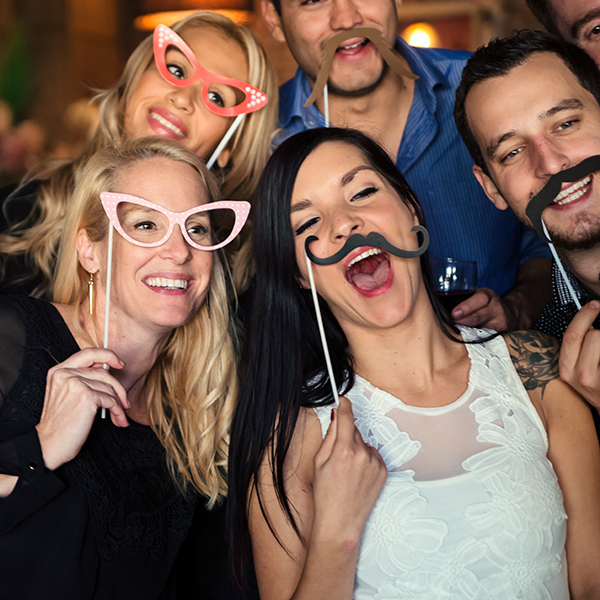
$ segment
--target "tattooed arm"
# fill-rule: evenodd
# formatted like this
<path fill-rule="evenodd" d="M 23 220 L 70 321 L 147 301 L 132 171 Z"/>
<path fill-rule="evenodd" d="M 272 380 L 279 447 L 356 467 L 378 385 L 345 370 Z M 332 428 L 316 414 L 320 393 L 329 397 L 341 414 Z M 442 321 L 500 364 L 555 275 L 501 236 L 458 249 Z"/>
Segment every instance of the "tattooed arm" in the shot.
<path fill-rule="evenodd" d="M 554 338 L 536 331 L 518 331 L 505 336 L 513 364 L 522 381 L 525 388 L 528 392 L 539 389 L 542 398 L 549 382 L 559 377 L 558 363 L 559 349 L 559 342 Z"/>
<path fill-rule="evenodd" d="M 600 449 L 589 407 L 571 387 L 559 378 L 558 369 L 559 345 L 555 339 L 539 332 L 527 331 L 504 335 L 514 365 L 533 404 L 539 413 L 548 433 L 548 457 L 554 468 L 563 494 L 564 504 L 568 517 L 566 546 L 570 592 L 573 600 L 600 598 L 600 494 Z"/>

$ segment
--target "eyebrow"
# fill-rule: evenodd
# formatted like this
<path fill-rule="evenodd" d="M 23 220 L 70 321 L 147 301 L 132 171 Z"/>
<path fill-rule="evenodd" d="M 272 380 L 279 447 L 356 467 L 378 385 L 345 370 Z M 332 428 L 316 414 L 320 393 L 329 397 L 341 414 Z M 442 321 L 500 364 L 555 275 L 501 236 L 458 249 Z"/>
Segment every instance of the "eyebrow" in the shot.
<path fill-rule="evenodd" d="M 308 199 L 304 199 L 292 205 L 290 209 L 290 214 L 304 210 L 312 206 L 312 202 Z"/>
<path fill-rule="evenodd" d="M 579 35 L 583 27 L 588 23 L 599 16 L 600 16 L 600 7 L 590 11 L 581 18 L 574 22 L 571 28 L 571 35 L 573 39 L 576 39 Z"/>
<path fill-rule="evenodd" d="M 517 135 L 516 131 L 512 130 L 494 139 L 487 145 L 486 152 L 489 158 L 493 158 L 501 144 L 502 144 L 509 139 Z"/>
<path fill-rule="evenodd" d="M 538 117 L 542 121 L 547 118 L 551 117 L 560 112 L 564 110 L 581 109 L 584 107 L 581 101 L 575 98 L 567 99 L 562 101 Z"/>
<path fill-rule="evenodd" d="M 165 49 L 165 58 L 167 54 L 167 53 L 175 51 L 176 52 L 184 59 L 189 62 L 188 58 L 181 48 L 177 45 L 173 43 L 170 43 Z"/>
<path fill-rule="evenodd" d="M 343 187 L 350 183 L 353 180 L 357 173 L 363 170 L 367 170 L 376 171 L 373 167 L 369 165 L 359 165 L 347 173 L 341 178 L 340 182 L 340 186 Z"/>
<path fill-rule="evenodd" d="M 353 180 L 357 173 L 363 170 L 369 170 L 375 172 L 374 168 L 368 165 L 359 165 L 344 175 L 340 180 L 340 187 L 343 187 L 349 184 Z M 304 199 L 292 205 L 290 209 L 290 214 L 304 210 L 312 206 L 312 202 L 308 199 Z"/>
<path fill-rule="evenodd" d="M 563 100 L 556 105 L 539 115 L 538 119 L 542 121 L 555 115 L 565 110 L 584 109 L 583 105 L 581 101 L 575 98 L 571 98 Z M 492 140 L 488 145 L 486 149 L 486 152 L 489 158 L 493 158 L 495 155 L 498 149 L 504 142 L 517 135 L 516 130 L 511 130 Z"/>

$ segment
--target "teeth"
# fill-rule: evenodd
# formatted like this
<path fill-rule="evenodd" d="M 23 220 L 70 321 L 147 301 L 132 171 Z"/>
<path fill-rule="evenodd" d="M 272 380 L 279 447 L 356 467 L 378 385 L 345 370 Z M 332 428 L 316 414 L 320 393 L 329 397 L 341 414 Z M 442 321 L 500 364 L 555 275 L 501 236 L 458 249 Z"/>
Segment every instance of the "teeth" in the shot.
<path fill-rule="evenodd" d="M 150 277 L 145 280 L 146 284 L 152 287 L 159 287 L 171 290 L 178 289 L 187 289 L 188 285 L 188 280 L 180 279 L 169 279 L 162 277 Z"/>
<path fill-rule="evenodd" d="M 365 251 L 350 261 L 346 269 L 348 269 L 354 264 L 370 256 L 382 253 L 382 250 L 377 248 L 372 248 Z"/>
<path fill-rule="evenodd" d="M 341 46 L 340 48 L 344 50 L 347 50 L 356 48 L 363 44 L 363 41 L 360 41 L 348 46 Z"/>
<path fill-rule="evenodd" d="M 164 126 L 171 130 L 181 137 L 186 137 L 182 130 L 172 123 L 160 115 L 152 111 L 150 111 L 151 116 L 160 123 Z"/>
<path fill-rule="evenodd" d="M 580 180 L 561 192 L 555 199 L 554 203 L 558 205 L 564 205 L 579 199 L 586 191 L 591 182 L 591 175 L 584 179 Z"/>

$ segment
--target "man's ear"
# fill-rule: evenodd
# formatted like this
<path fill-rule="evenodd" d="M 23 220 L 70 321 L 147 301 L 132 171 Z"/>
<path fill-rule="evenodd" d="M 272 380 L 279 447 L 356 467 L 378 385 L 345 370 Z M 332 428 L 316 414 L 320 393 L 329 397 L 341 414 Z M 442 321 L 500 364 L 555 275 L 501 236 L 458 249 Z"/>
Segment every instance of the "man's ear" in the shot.
<path fill-rule="evenodd" d="M 280 16 L 271 0 L 261 0 L 261 12 L 269 30 L 276 41 L 286 43 L 285 36 L 283 30 Z"/>
<path fill-rule="evenodd" d="M 97 245 L 92 242 L 89 238 L 86 230 L 82 228 L 77 232 L 77 248 L 79 261 L 83 268 L 89 273 L 96 273 L 99 269 L 99 262 L 97 254 Z"/>
<path fill-rule="evenodd" d="M 509 206 L 498 190 L 491 178 L 486 174 L 483 171 L 478 165 L 473 165 L 472 172 L 488 197 L 497 208 L 501 210 L 506 210 Z"/>

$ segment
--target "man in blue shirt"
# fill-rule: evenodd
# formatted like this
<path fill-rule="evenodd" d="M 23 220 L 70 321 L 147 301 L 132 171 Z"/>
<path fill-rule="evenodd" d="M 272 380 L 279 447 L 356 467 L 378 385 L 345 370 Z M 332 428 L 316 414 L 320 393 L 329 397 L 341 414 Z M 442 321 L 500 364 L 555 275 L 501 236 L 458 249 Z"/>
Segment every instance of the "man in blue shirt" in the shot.
<path fill-rule="evenodd" d="M 310 94 L 322 62 L 322 51 L 328 39 L 338 32 L 360 26 L 372 27 L 380 31 L 391 46 L 395 44 L 403 64 L 420 78 L 415 81 L 389 69 L 372 42 L 365 38 L 352 38 L 341 43 L 335 54 L 328 81 L 330 121 L 332 125 L 359 129 L 379 142 L 395 160 L 423 206 L 431 236 L 431 255 L 477 262 L 480 290 L 453 310 L 453 315 L 458 323 L 502 329 L 526 328 L 533 324 L 550 295 L 550 263 L 546 247 L 511 214 L 498 211 L 487 202 L 471 171 L 472 161 L 456 130 L 452 115 L 454 96 L 468 53 L 444 50 L 412 48 L 397 37 L 397 4 L 392 0 L 262 0 L 263 15 L 274 37 L 287 43 L 300 68 L 295 77 L 280 88 L 280 122 L 282 131 L 278 141 L 305 129 L 325 125 L 323 97 L 307 108 L 303 106 Z"/>

